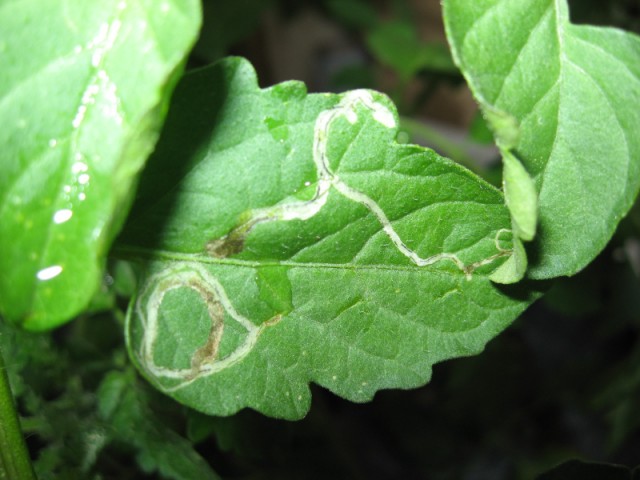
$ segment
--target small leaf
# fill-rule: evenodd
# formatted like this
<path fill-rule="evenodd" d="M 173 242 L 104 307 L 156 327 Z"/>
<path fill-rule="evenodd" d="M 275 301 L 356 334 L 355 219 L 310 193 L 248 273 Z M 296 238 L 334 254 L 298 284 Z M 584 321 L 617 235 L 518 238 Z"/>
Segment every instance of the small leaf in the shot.
<path fill-rule="evenodd" d="M 376 92 L 361 90 L 339 94 L 307 95 L 303 84 L 291 81 L 262 91 L 247 61 L 230 59 L 185 76 L 177 88 L 165 131 L 142 179 L 135 206 L 116 251 L 143 263 L 145 272 L 127 317 L 127 340 L 132 360 L 156 387 L 195 409 L 214 415 L 229 415 L 247 406 L 274 417 L 301 418 L 310 407 L 309 381 L 317 383 L 350 400 L 367 401 L 382 388 L 412 388 L 428 382 L 434 362 L 478 352 L 538 295 L 534 291 L 512 297 L 488 278 L 512 253 L 511 219 L 500 192 L 462 167 L 422 147 L 397 144 L 397 113 L 388 98 Z"/>
<path fill-rule="evenodd" d="M 503 176 L 503 187 L 506 203 L 511 213 L 513 229 L 514 233 L 524 240 L 529 241 L 534 238 L 537 224 L 537 195 L 534 183 L 522 164 L 514 155 L 507 151 L 503 151 L 503 161 L 504 165 Z"/>
<path fill-rule="evenodd" d="M 504 263 L 488 277 L 493 281 L 502 284 L 513 284 L 523 279 L 526 272 L 528 262 L 526 252 L 520 238 L 514 236 L 513 241 L 513 253 Z"/>
<path fill-rule="evenodd" d="M 511 115 L 503 111 L 485 106 L 484 115 L 488 123 L 491 127 L 495 136 L 497 145 L 504 150 L 510 150 L 517 147 L 520 137 L 520 128 L 517 119 Z"/>
<path fill-rule="evenodd" d="M 6 318 L 31 330 L 44 330 L 68 321 L 85 308 L 99 285 L 105 255 L 127 212 L 137 176 L 154 144 L 165 113 L 168 98 L 186 53 L 195 39 L 199 23 L 199 2 L 192 0 L 129 0 L 96 2 L 39 0 L 16 1 L 0 4 L 0 60 L 3 66 L 0 81 L 0 139 L 3 174 L 0 181 L 0 311 Z"/>
<path fill-rule="evenodd" d="M 328 0 L 326 3 L 330 11 L 344 24 L 351 27 L 362 29 L 373 28 L 378 25 L 378 14 L 369 2 L 361 0 Z"/>
<path fill-rule="evenodd" d="M 418 33 L 411 23 L 396 21 L 378 25 L 367 35 L 367 43 L 374 55 L 380 62 L 393 68 L 403 80 L 407 81 L 419 71 L 425 69 L 443 72 L 458 72 L 445 45 L 435 42 L 424 42 L 419 39 Z"/>
<path fill-rule="evenodd" d="M 566 0 L 487 0 L 479 2 L 464 0 L 444 0 L 443 5 L 447 34 L 455 59 L 493 128 L 500 147 L 513 152 L 534 180 L 539 202 L 539 226 L 536 238 L 529 247 L 530 258 L 528 276 L 541 279 L 574 274 L 587 265 L 606 245 L 620 220 L 629 210 L 640 188 L 640 137 L 637 133 L 640 122 L 640 36 L 614 29 L 570 24 Z M 495 112 L 515 120 L 511 125 L 495 118 Z"/>

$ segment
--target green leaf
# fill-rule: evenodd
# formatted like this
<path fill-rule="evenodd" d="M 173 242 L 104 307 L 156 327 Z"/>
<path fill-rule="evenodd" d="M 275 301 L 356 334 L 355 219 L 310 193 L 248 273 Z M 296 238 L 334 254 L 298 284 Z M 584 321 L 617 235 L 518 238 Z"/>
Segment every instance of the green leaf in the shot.
<path fill-rule="evenodd" d="M 422 147 L 396 144 L 398 115 L 388 98 L 376 92 L 359 90 L 340 95 L 307 95 L 303 84 L 290 81 L 262 91 L 248 62 L 233 58 L 185 76 L 177 89 L 164 133 L 141 180 L 139 196 L 115 252 L 145 262 L 146 273 L 127 316 L 127 341 L 133 361 L 156 387 L 188 405 L 208 414 L 229 415 L 247 406 L 274 417 L 299 418 L 309 409 L 311 381 L 353 401 L 367 401 L 382 388 L 411 388 L 427 383 L 434 362 L 478 352 L 535 298 L 535 293 L 520 294 L 494 285 L 487 277 L 511 254 L 510 216 L 500 192 L 462 167 Z"/>
<path fill-rule="evenodd" d="M 375 28 L 378 24 L 378 14 L 371 4 L 362 0 L 327 0 L 326 5 L 333 15 L 339 19 L 341 23 L 352 28 L 361 29 Z"/>
<path fill-rule="evenodd" d="M 513 254 L 497 269 L 491 274 L 489 278 L 496 283 L 505 284 L 512 284 L 518 282 L 524 278 L 528 265 L 528 261 L 525 249 L 519 237 L 514 237 L 513 242 Z"/>
<path fill-rule="evenodd" d="M 537 196 L 534 183 L 522 164 L 514 155 L 507 151 L 504 151 L 502 156 L 504 165 L 503 176 L 503 187 L 506 203 L 509 208 L 512 219 L 513 230 L 517 236 L 524 240 L 529 241 L 533 239 L 535 235 L 537 222 Z"/>
<path fill-rule="evenodd" d="M 640 186 L 640 137 L 637 133 L 640 122 L 640 37 L 614 29 L 573 25 L 569 21 L 566 1 L 538 0 L 509 1 L 505 0 L 444 0 L 443 5 L 447 34 L 456 60 L 504 148 L 511 149 L 533 178 L 539 197 L 539 232 L 530 249 L 529 277 L 548 278 L 576 273 L 591 261 L 610 239 L 619 221 L 629 210 Z M 496 121 L 496 112 L 501 113 L 503 119 L 513 117 L 515 124 Z"/>
<path fill-rule="evenodd" d="M 122 372 L 112 371 L 103 380 L 98 391 L 100 415 L 108 422 L 110 435 L 116 440 L 134 446 L 138 451 L 138 462 L 147 474 L 157 470 L 165 478 L 177 480 L 206 479 L 215 480 L 220 478 L 187 440 L 168 427 L 152 412 L 149 400 L 143 389 L 137 383 L 133 372 Z"/>
<path fill-rule="evenodd" d="M 114 0 L 101 2 L 34 0 L 19 1 L 0 1 L 0 120 L 3 126 L 0 133 L 2 175 L 0 181 L 0 312 L 8 319 L 32 330 L 43 330 L 63 323 L 84 309 L 99 285 L 106 251 L 125 218 L 138 174 L 155 143 L 166 109 L 167 103 L 186 53 L 195 39 L 199 23 L 199 3 L 195 0 Z"/>
<path fill-rule="evenodd" d="M 423 68 L 442 72 L 458 72 L 445 45 L 437 42 L 424 42 L 419 39 L 418 33 L 412 24 L 398 21 L 381 24 L 374 29 L 367 37 L 367 43 L 372 52 L 380 62 L 394 69 L 403 80 L 407 81 Z"/>

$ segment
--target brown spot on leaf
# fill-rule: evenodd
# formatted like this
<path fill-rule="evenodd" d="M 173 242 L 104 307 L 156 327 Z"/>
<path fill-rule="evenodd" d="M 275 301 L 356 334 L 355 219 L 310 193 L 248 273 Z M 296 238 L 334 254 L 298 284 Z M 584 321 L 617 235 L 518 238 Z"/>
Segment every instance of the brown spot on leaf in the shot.
<path fill-rule="evenodd" d="M 259 217 L 257 218 L 251 218 L 247 221 L 237 226 L 226 235 L 220 238 L 212 239 L 206 244 L 205 249 L 209 255 L 218 258 L 225 258 L 240 253 L 244 248 L 246 238 L 253 227 L 258 223 L 265 219 Z"/>
<path fill-rule="evenodd" d="M 204 363 L 210 363 L 217 359 L 219 345 L 222 338 L 224 327 L 224 308 L 214 293 L 203 287 L 196 281 L 192 281 L 187 284 L 199 293 L 207 305 L 208 314 L 211 321 L 211 327 L 205 344 L 195 351 L 191 360 L 191 369 L 197 372 Z"/>
<path fill-rule="evenodd" d="M 205 248 L 208 254 L 216 258 L 225 258 L 240 253 L 244 247 L 244 235 L 234 235 L 233 230 L 230 234 L 221 238 L 212 240 L 207 243 Z"/>
<path fill-rule="evenodd" d="M 219 302 L 215 301 L 211 303 L 208 302 L 208 309 L 211 320 L 211 328 L 206 343 L 195 352 L 192 357 L 191 364 L 192 369 L 197 371 L 203 363 L 210 363 L 217 358 L 219 345 L 222 338 L 224 327 L 224 310 L 222 306 Z"/>

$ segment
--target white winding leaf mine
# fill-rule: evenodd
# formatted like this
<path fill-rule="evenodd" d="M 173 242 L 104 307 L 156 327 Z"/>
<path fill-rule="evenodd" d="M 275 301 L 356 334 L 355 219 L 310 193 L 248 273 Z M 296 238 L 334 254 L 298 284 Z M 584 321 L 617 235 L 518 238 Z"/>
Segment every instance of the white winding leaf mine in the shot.
<path fill-rule="evenodd" d="M 277 323 L 280 315 L 259 326 L 237 312 L 219 281 L 200 265 L 196 263 L 181 263 L 172 265 L 156 275 L 150 277 L 135 304 L 135 313 L 139 320 L 142 331 L 135 334 L 140 340 L 136 353 L 141 366 L 160 383 L 159 388 L 167 392 L 177 391 L 198 379 L 221 371 L 240 361 L 249 354 L 254 347 L 262 330 Z M 218 258 L 228 257 L 242 250 L 245 238 L 255 226 L 263 222 L 301 220 L 306 220 L 317 214 L 324 206 L 332 188 L 343 196 L 367 208 L 376 218 L 395 247 L 412 262 L 419 267 L 431 265 L 441 261 L 452 261 L 469 280 L 477 268 L 492 263 L 497 259 L 512 254 L 512 250 L 503 248 L 500 244 L 502 234 L 511 232 L 505 229 L 499 230 L 495 237 L 496 254 L 466 266 L 454 253 L 441 253 L 423 258 L 405 244 L 393 227 L 390 220 L 376 201 L 342 181 L 338 175 L 331 170 L 327 145 L 331 126 L 336 119 L 343 117 L 352 124 L 358 121 L 358 107 L 370 112 L 374 120 L 390 129 L 396 127 L 395 115 L 384 105 L 375 101 L 371 93 L 365 90 L 347 92 L 335 107 L 321 112 L 316 119 L 314 131 L 313 158 L 317 173 L 317 185 L 313 196 L 309 201 L 284 202 L 271 207 L 250 211 L 249 219 L 221 238 L 211 241 L 207 246 L 208 254 Z M 193 352 L 189 368 L 175 368 L 157 364 L 155 357 L 159 333 L 159 311 L 166 293 L 177 288 L 189 288 L 197 292 L 206 305 L 211 322 L 210 333 L 204 344 Z M 242 341 L 228 355 L 220 357 L 219 346 L 224 334 L 225 322 L 236 322 L 246 333 Z"/>
<path fill-rule="evenodd" d="M 370 91 L 364 90 L 354 90 L 346 93 L 336 106 L 320 113 L 317 118 L 314 130 L 313 157 L 317 173 L 316 190 L 311 200 L 300 202 L 287 202 L 270 207 L 251 211 L 250 218 L 223 237 L 209 242 L 207 246 L 207 253 L 218 258 L 225 258 L 241 251 L 246 237 L 255 226 L 261 223 L 275 221 L 306 220 L 317 214 L 326 203 L 330 191 L 332 187 L 345 197 L 364 206 L 375 216 L 382 226 L 383 230 L 397 249 L 417 266 L 421 267 L 431 265 L 441 261 L 451 261 L 470 279 L 473 272 L 479 267 L 490 264 L 499 258 L 513 254 L 512 250 L 500 247 L 500 236 L 510 230 L 502 229 L 496 233 L 495 242 L 497 253 L 485 259 L 466 265 L 457 255 L 450 253 L 441 253 L 423 258 L 405 244 L 393 227 L 390 220 L 377 202 L 365 194 L 351 187 L 343 181 L 331 170 L 327 146 L 331 125 L 336 119 L 343 117 L 353 125 L 358 121 L 357 107 L 363 107 L 372 114 L 373 119 L 389 129 L 397 127 L 394 115 L 384 104 L 375 101 Z"/>
<path fill-rule="evenodd" d="M 243 359 L 253 348 L 262 330 L 277 323 L 281 318 L 278 316 L 258 326 L 237 312 L 219 281 L 201 266 L 194 263 L 183 263 L 178 266 L 174 265 L 149 278 L 137 299 L 134 308 L 142 329 L 141 340 L 136 352 L 138 360 L 146 372 L 159 381 L 164 380 L 160 387 L 167 392 L 175 391 L 188 385 L 198 379 L 225 369 Z M 165 295 L 170 291 L 179 288 L 189 288 L 198 293 L 207 307 L 211 324 L 210 334 L 203 346 L 193 352 L 190 367 L 178 369 L 157 364 L 155 356 L 159 334 L 159 313 Z M 225 318 L 229 321 L 235 321 L 246 333 L 242 342 L 229 354 L 220 358 L 218 348 L 224 332 Z"/>

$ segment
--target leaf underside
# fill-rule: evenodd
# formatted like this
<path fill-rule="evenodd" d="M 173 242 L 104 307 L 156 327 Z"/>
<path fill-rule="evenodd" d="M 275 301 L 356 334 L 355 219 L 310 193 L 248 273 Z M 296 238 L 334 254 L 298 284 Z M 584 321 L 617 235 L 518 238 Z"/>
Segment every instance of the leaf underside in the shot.
<path fill-rule="evenodd" d="M 165 113 L 168 97 L 187 51 L 195 39 L 200 20 L 199 3 L 195 0 L 125 0 L 102 2 L 28 0 L 0 2 L 0 121 L 1 166 L 0 190 L 0 313 L 6 318 L 31 330 L 45 330 L 66 322 L 85 309 L 100 282 L 105 255 L 127 212 L 135 180 L 155 142 Z"/>
<path fill-rule="evenodd" d="M 513 117 L 520 128 L 512 150 L 532 176 L 539 196 L 539 224 L 536 238 L 529 247 L 529 277 L 548 278 L 574 274 L 588 264 L 606 245 L 621 218 L 628 212 L 640 188 L 640 137 L 637 133 L 640 122 L 640 40 L 638 36 L 611 28 L 600 28 L 570 24 L 566 0 L 487 0 L 472 2 L 465 0 L 444 0 L 443 5 L 447 33 L 455 59 L 490 122 L 497 117 Z M 514 139 L 511 130 L 498 122 L 492 122 L 499 143 L 502 136 Z"/>
<path fill-rule="evenodd" d="M 445 359 L 477 353 L 533 300 L 537 294 L 496 286 L 488 278 L 513 252 L 510 217 L 501 193 L 463 168 L 429 150 L 395 143 L 397 115 L 389 99 L 376 92 L 359 90 L 341 95 L 307 95 L 303 84 L 291 81 L 261 90 L 251 66 L 243 59 L 230 59 L 185 76 L 177 88 L 164 133 L 143 174 L 135 206 L 116 247 L 118 252 L 142 263 L 144 274 L 140 289 L 129 310 L 126 329 L 129 351 L 135 363 L 152 383 L 181 402 L 208 414 L 229 415 L 247 406 L 274 417 L 301 418 L 310 405 L 309 382 L 315 382 L 348 399 L 367 402 L 379 389 L 416 387 L 429 381 L 432 364 Z"/>

